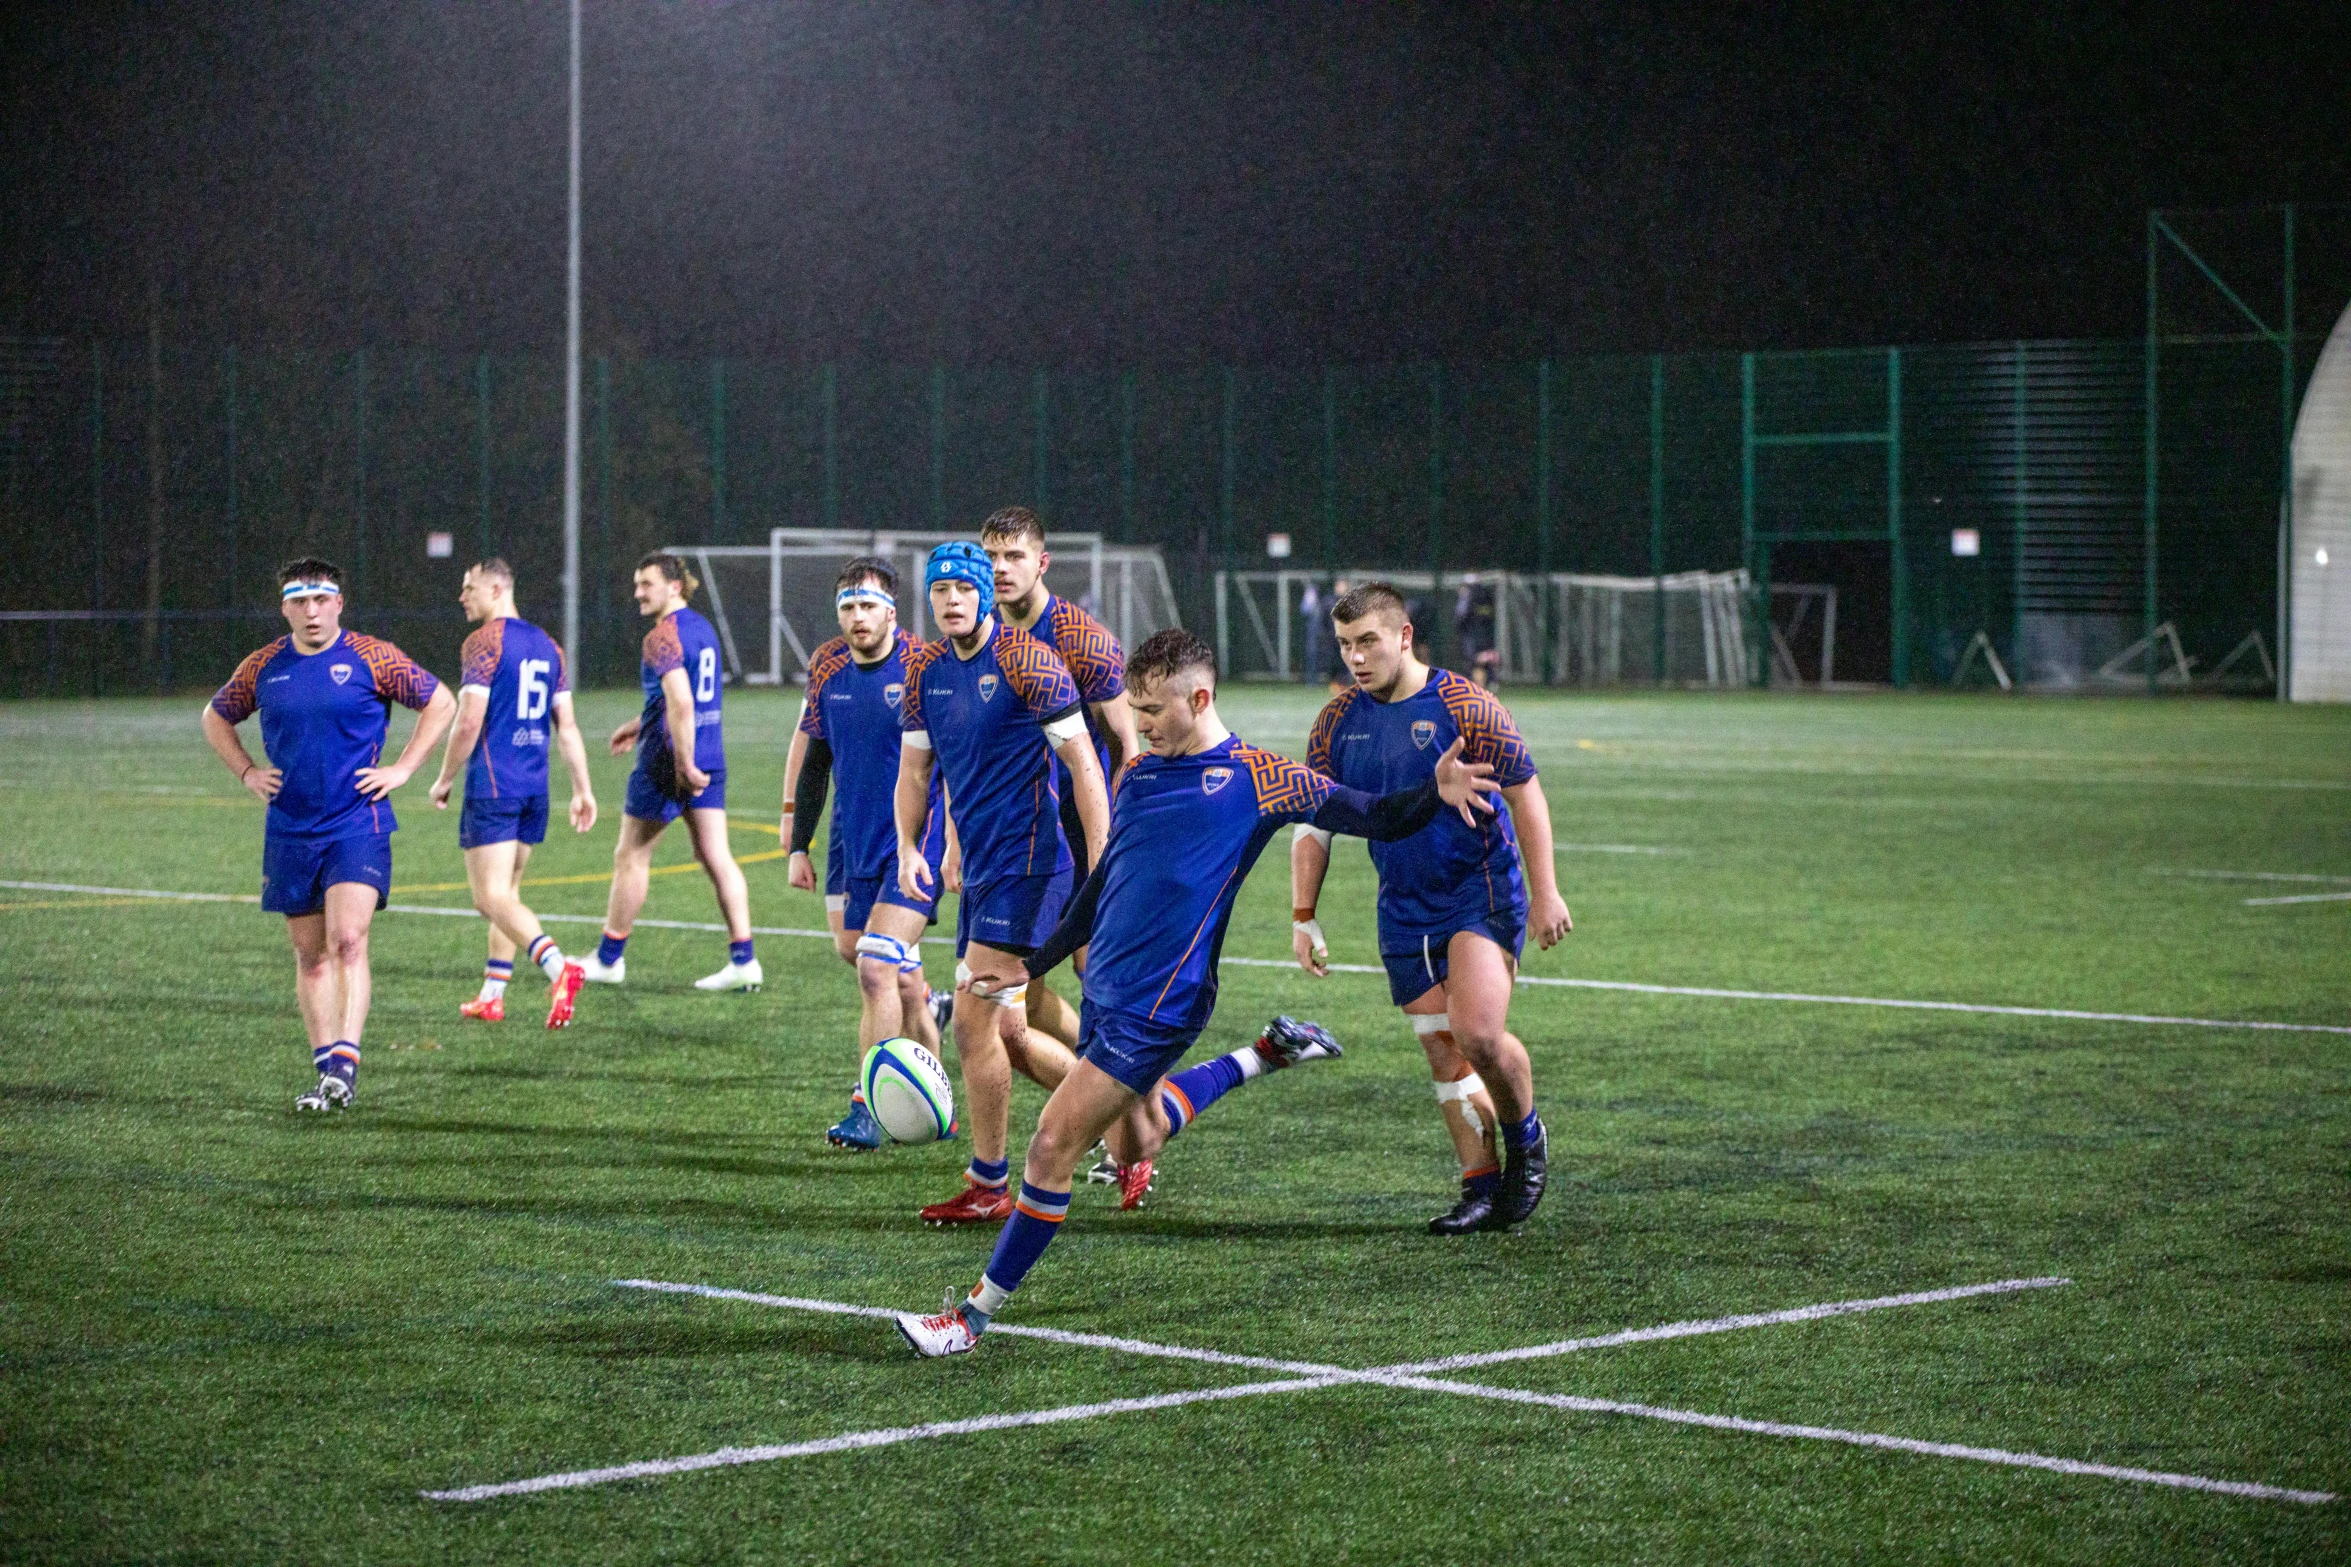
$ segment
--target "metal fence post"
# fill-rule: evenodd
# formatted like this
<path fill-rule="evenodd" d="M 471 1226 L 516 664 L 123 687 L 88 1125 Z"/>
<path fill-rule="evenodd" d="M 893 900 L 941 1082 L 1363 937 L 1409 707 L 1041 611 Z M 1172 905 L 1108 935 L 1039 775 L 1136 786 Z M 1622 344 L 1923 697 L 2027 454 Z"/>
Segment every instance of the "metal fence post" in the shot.
<path fill-rule="evenodd" d="M 2016 681 L 2024 681 L 2023 631 L 2029 520 L 2028 508 L 2029 420 L 2027 366 L 2029 349 L 2025 340 L 2018 340 L 2014 347 L 2012 398 L 2012 459 L 2013 477 L 2011 663 Z"/>
<path fill-rule="evenodd" d="M 1123 371 L 1121 378 L 1120 479 L 1120 542 L 1132 542 L 1135 534 L 1136 455 L 1135 438 L 1137 378 L 1135 370 L 1130 367 Z"/>
<path fill-rule="evenodd" d="M 2156 695 L 2158 667 L 2154 636 L 2157 622 L 2158 472 L 2159 407 L 2158 330 L 2158 218 L 2150 211 L 2147 227 L 2146 316 L 2143 362 L 2144 395 L 2143 556 L 2143 632 L 2147 640 L 2147 694 Z"/>
<path fill-rule="evenodd" d="M 1750 584 L 1748 616 L 1755 614 L 1753 603 L 1758 570 L 1756 547 L 1756 510 L 1755 354 L 1750 351 L 1741 354 L 1742 462 L 1742 562 L 1749 575 Z M 1756 627 L 1757 636 L 1750 638 L 1750 645 L 1759 644 L 1761 628 Z"/>
<path fill-rule="evenodd" d="M 238 365 L 236 348 L 233 342 L 226 347 L 226 451 L 226 592 L 223 607 L 234 611 L 238 593 L 239 499 L 238 474 Z"/>
<path fill-rule="evenodd" d="M 103 492 L 103 449 L 104 427 L 103 382 L 103 340 L 93 339 L 92 456 L 92 588 L 91 607 L 94 612 L 103 609 L 105 542 Z M 92 693 L 95 697 L 102 689 L 103 674 L 99 648 L 102 622 L 93 622 L 92 639 Z"/>
<path fill-rule="evenodd" d="M 1906 688 L 1909 682 L 1910 643 L 1908 593 L 1902 486 L 1902 356 L 1899 347 L 1887 350 L 1888 404 L 1887 452 L 1888 522 L 1892 585 L 1892 680 L 1897 689 Z M 1769 607 L 1767 598 L 1763 609 L 1768 623 Z"/>
<path fill-rule="evenodd" d="M 1034 507 L 1041 516 L 1049 510 L 1049 382 L 1047 370 L 1040 368 L 1034 372 L 1033 387 L 1034 463 Z"/>
<path fill-rule="evenodd" d="M 1536 664 L 1539 678 L 1547 685 L 1552 679 L 1551 641 L 1548 630 L 1549 622 L 1552 517 L 1551 382 L 1551 361 L 1548 357 L 1538 360 L 1536 421 L 1537 449 L 1537 572 L 1535 625 L 1538 650 Z"/>
<path fill-rule="evenodd" d="M 1653 581 L 1653 684 L 1663 687 L 1666 673 L 1666 614 L 1663 557 L 1664 509 L 1664 370 L 1662 354 L 1652 354 L 1650 370 L 1650 562 Z"/>
<path fill-rule="evenodd" d="M 484 352 L 477 359 L 477 435 L 481 548 L 484 558 L 494 553 L 491 514 L 490 397 L 490 357 Z"/>
<path fill-rule="evenodd" d="M 946 454 L 946 370 L 943 364 L 933 364 L 929 384 L 929 466 L 931 527 L 938 532 L 946 532 L 945 472 Z"/>
<path fill-rule="evenodd" d="M 1442 431 L 1442 363 L 1433 361 L 1430 368 L 1430 401 L 1428 443 L 1429 486 L 1429 518 L 1427 544 L 1428 569 L 1431 577 L 1429 614 L 1430 622 L 1424 657 L 1442 645 L 1437 626 L 1442 617 L 1442 536 L 1444 501 L 1444 477 Z"/>
<path fill-rule="evenodd" d="M 725 360 L 716 356 L 711 363 L 711 423 L 710 440 L 711 514 L 710 542 L 720 544 L 727 543 L 726 514 L 726 452 L 727 440 Z"/>
<path fill-rule="evenodd" d="M 2283 206 L 2283 340 L 2281 346 L 2281 446 L 2280 510 L 2281 558 L 2290 562 L 2294 501 L 2293 445 L 2295 430 L 2296 346 L 2295 205 L 2289 202 Z M 2288 700 L 2286 661 L 2290 656 L 2290 575 L 2281 572 L 2278 599 L 2276 700 Z"/>
<path fill-rule="evenodd" d="M 1321 509 L 1322 515 L 1321 561 L 1325 572 L 1336 570 L 1337 497 L 1336 452 L 1337 418 L 1335 370 L 1326 364 L 1323 375 L 1323 420 Z"/>
<path fill-rule="evenodd" d="M 1219 571 L 1223 573 L 1232 570 L 1232 552 L 1235 521 L 1237 390 L 1237 371 L 1229 364 L 1223 372 L 1222 427 L 1220 474 L 1220 516 Z M 1220 584 L 1220 613 L 1222 588 Z"/>
<path fill-rule="evenodd" d="M 367 359 L 365 349 L 359 349 L 355 355 L 355 543 L 353 576 L 362 593 L 366 591 L 367 553 L 368 402 Z"/>
<path fill-rule="evenodd" d="M 837 429 L 837 366 L 829 362 L 823 367 L 820 384 L 822 433 L 822 524 L 828 528 L 837 527 L 839 518 L 839 483 Z"/>
<path fill-rule="evenodd" d="M 611 621 L 610 585 L 614 536 L 612 506 L 612 448 L 610 419 L 611 385 L 609 355 L 598 355 L 597 362 L 598 507 L 600 551 L 605 569 L 597 573 L 597 593 L 599 632 L 608 635 Z M 574 683 L 585 681 L 583 672 L 573 671 Z"/>

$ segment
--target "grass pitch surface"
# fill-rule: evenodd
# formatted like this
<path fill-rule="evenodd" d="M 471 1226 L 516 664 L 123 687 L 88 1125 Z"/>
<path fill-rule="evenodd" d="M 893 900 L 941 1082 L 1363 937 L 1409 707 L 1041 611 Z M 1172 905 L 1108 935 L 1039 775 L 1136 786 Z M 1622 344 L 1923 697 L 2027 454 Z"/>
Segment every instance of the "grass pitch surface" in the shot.
<path fill-rule="evenodd" d="M 1335 1387 L 461 1505 L 419 1492 L 648 1459 L 1264 1380 L 1266 1373 L 997 1337 L 968 1359 L 917 1364 L 883 1322 L 615 1289 L 631 1276 L 916 1308 L 975 1277 L 991 1237 L 920 1229 L 911 1210 L 954 1189 L 967 1143 L 849 1158 L 823 1147 L 854 1070 L 854 982 L 823 942 L 764 936 L 765 993 L 704 998 L 689 983 L 724 958 L 718 935 L 642 929 L 625 991 L 591 987 L 568 1034 L 539 1030 L 540 984 L 518 981 L 508 1024 L 460 1023 L 480 970 L 482 926 L 457 918 L 381 915 L 359 1108 L 329 1120 L 289 1113 L 308 1077 L 281 923 L 247 904 L 179 904 L 0 889 L 0 1547 L 11 1560 L 1367 1561 L 2304 1561 L 2351 1558 L 2351 1503 L 2308 1506 L 1386 1388 Z M 1205 1049 L 1229 1049 L 1276 1010 L 1325 1020 L 1348 1057 L 1249 1085 L 1170 1147 L 1150 1206 L 1129 1216 L 1092 1186 L 1005 1320 L 1361 1368 L 1718 1315 L 2022 1276 L 2066 1275 L 2067 1287 L 1482 1368 L 1486 1384 L 2351 1493 L 2350 1037 L 1527 987 L 1515 1005 L 1553 1137 L 1553 1192 L 1523 1233 L 1440 1243 L 1421 1232 L 1454 1180 L 1420 1055 L 1375 977 L 1232 966 Z M 1575 935 L 1529 976 L 2351 1025 L 2351 903 L 2245 904 L 2351 886 L 2163 875 L 2212 870 L 2351 878 L 2351 714 L 2242 704 L 1510 694 L 1551 793 Z M 262 813 L 216 765 L 184 701 L 0 710 L 0 878 L 245 894 L 256 889 Z M 769 854 L 790 698 L 734 695 L 727 715 L 738 854 Z M 533 865 L 542 912 L 600 915 L 623 774 L 597 762 L 606 820 L 585 840 L 560 827 Z M 416 783 L 399 798 L 395 902 L 463 906 L 454 816 L 431 812 Z M 1374 963 L 1369 864 L 1345 845 L 1322 906 L 1337 960 Z M 1228 954 L 1287 953 L 1286 866 L 1277 846 L 1246 888 Z M 1245 688 L 1225 708 L 1244 736 L 1299 754 L 1314 698 Z M 757 924 L 822 926 L 772 857 L 749 866 Z M 649 917 L 712 920 L 708 885 L 693 871 L 656 877 Z M 634 705 L 612 693 L 582 700 L 592 734 Z M 1015 1156 L 1041 1099 L 1020 1088 Z M 595 927 L 551 926 L 577 952 Z"/>

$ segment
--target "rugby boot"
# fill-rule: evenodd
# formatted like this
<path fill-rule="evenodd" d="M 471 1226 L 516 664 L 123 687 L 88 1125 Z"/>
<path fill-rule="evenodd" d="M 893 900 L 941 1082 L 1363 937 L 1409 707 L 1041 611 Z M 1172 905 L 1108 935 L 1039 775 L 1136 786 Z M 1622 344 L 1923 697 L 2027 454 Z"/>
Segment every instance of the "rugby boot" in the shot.
<path fill-rule="evenodd" d="M 1460 1199 L 1452 1209 L 1428 1221 L 1429 1232 L 1434 1235 L 1451 1236 L 1462 1235 L 1487 1228 L 1492 1218 L 1494 1204 L 1491 1192 L 1479 1188 L 1466 1178 L 1462 1183 Z"/>
<path fill-rule="evenodd" d="M 826 1139 L 831 1146 L 855 1153 L 876 1151 L 884 1141 L 881 1127 L 862 1098 L 854 1095 L 848 1114 L 826 1132 Z"/>
<path fill-rule="evenodd" d="M 1497 1185 L 1489 1228 L 1502 1229 L 1518 1225 L 1533 1215 L 1543 1195 L 1547 1179 L 1547 1128 L 1538 1120 L 1537 1134 L 1533 1142 L 1524 1148 L 1506 1147 L 1501 1178 Z"/>
<path fill-rule="evenodd" d="M 734 991 L 759 991 L 763 986 L 763 970 L 759 962 L 755 959 L 747 963 L 730 963 L 722 970 L 693 982 L 696 989 L 711 992 Z"/>
<path fill-rule="evenodd" d="M 972 1182 L 954 1198 L 921 1208 L 918 1215 L 925 1224 L 937 1227 L 965 1224 L 1000 1223 L 1010 1218 L 1014 1208 L 1014 1201 L 1009 1187 L 985 1187 Z"/>
<path fill-rule="evenodd" d="M 626 956 L 621 956 L 608 965 L 592 954 L 581 965 L 584 977 L 587 982 L 621 985 L 626 983 Z"/>
<path fill-rule="evenodd" d="M 1277 1015 L 1254 1043 L 1268 1070 L 1278 1070 L 1312 1060 L 1341 1058 L 1343 1051 L 1338 1041 L 1319 1024 Z"/>
<path fill-rule="evenodd" d="M 1122 1211 L 1131 1211 L 1140 1207 L 1145 1197 L 1154 1187 L 1154 1165 L 1152 1160 L 1146 1159 L 1131 1165 L 1119 1166 L 1117 1176 L 1120 1195 L 1120 1207 Z"/>
<path fill-rule="evenodd" d="M 549 1030 L 564 1029 L 573 1021 L 576 999 L 587 981 L 583 966 L 577 962 L 566 962 L 551 989 L 550 1006 L 545 1025 Z"/>
<path fill-rule="evenodd" d="M 955 1304 L 951 1293 L 941 1313 L 934 1315 L 899 1313 L 894 1319 L 899 1331 L 919 1357 L 934 1358 L 969 1352 L 977 1347 L 979 1334 Z"/>
<path fill-rule="evenodd" d="M 313 1090 L 297 1099 L 294 1107 L 297 1112 L 327 1112 L 349 1108 L 355 1098 L 355 1086 L 336 1073 L 323 1073 Z"/>
<path fill-rule="evenodd" d="M 1089 1155 L 1096 1161 L 1086 1170 L 1085 1178 L 1088 1183 L 1112 1185 L 1117 1184 L 1120 1178 L 1120 1166 L 1103 1141 L 1097 1141 Z"/>
<path fill-rule="evenodd" d="M 501 1023 L 504 1019 L 503 997 L 484 999 L 478 997 L 461 1004 L 461 1016 L 467 1019 Z"/>
<path fill-rule="evenodd" d="M 933 1018 L 942 1040 L 952 1039 L 951 1019 L 954 993 L 952 989 L 946 990 L 932 989 L 929 994 L 926 1004 Z"/>

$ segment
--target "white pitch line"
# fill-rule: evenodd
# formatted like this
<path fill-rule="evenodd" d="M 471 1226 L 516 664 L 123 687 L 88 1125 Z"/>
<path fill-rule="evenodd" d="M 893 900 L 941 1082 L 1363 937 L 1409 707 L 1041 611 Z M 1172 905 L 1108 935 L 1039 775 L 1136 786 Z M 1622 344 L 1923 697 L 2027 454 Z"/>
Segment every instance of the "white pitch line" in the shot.
<path fill-rule="evenodd" d="M 2279 872 L 2151 868 L 2148 874 L 2187 879 L 2263 881 L 2338 884 L 2351 883 L 2351 876 L 2310 873 L 2285 873 Z"/>
<path fill-rule="evenodd" d="M 1680 857 L 1689 855 L 1689 850 L 1672 847 L 1592 843 L 1554 843 L 1554 853 L 1589 853 Z"/>
<path fill-rule="evenodd" d="M 1828 1442 L 1906 1453 L 2311 1505 L 2333 1502 L 2336 1494 L 1837 1428 L 1803 1425 L 1447 1380 L 1414 1374 L 1423 1369 L 1556 1356 L 1593 1348 L 1835 1317 L 1867 1311 L 2064 1285 L 2063 1278 L 2019 1279 L 1680 1323 L 1494 1353 L 1360 1370 L 1005 1324 L 989 1330 L 1069 1344 L 1214 1363 L 1299 1371 L 1292 1379 L 853 1433 L 803 1443 L 741 1448 L 424 1493 L 429 1500 L 470 1501 L 876 1447 L 904 1442 L 1228 1400 L 1361 1384 L 1597 1414 L 1618 1415 L 1746 1434 Z M 895 1317 L 893 1310 L 715 1287 L 647 1280 L 615 1280 L 617 1286 L 864 1317 Z"/>
<path fill-rule="evenodd" d="M 1832 1005 L 2134 1024 L 2340 1035 L 2351 1035 L 2351 1026 L 2250 1020 L 2219 1019 L 1939 1001 L 1663 985 L 1638 982 L 1519 975 L 1518 984 L 1708 999 Z M 0 888 L 206 902 L 257 903 L 252 895 L 192 893 L 26 881 L 0 881 Z M 472 908 L 393 904 L 389 912 L 477 918 Z M 725 929 L 720 924 L 640 919 L 640 927 L 716 932 Z M 830 931 L 785 927 L 752 927 L 757 934 L 832 940 Z M 1273 969 L 1292 968 L 1293 960 L 1225 956 L 1219 961 L 1226 965 Z M 1384 974 L 1383 968 L 1332 962 L 1329 972 L 1369 975 Z M 541 914 L 542 922 L 601 923 L 601 916 Z"/>
<path fill-rule="evenodd" d="M 2351 892 L 2328 893 L 2242 899 L 2244 907 L 2266 907 L 2351 901 Z"/>
<path fill-rule="evenodd" d="M 1064 1406 L 1052 1409 L 857 1432 L 801 1443 L 722 1449 L 702 1454 L 539 1476 L 523 1480 L 420 1493 L 428 1500 L 466 1502 L 808 1456 L 880 1447 L 910 1441 L 1010 1429 L 1308 1389 L 1323 1385 L 1324 1379 L 1303 1378 Z"/>
<path fill-rule="evenodd" d="M 2351 1035 L 2351 1026 L 2166 1016 L 1939 1001 L 1662 985 L 1649 983 L 1522 975 L 1516 980 L 1519 985 L 1569 988 L 1697 998 L 1833 1005 L 2142 1024 Z M 1251 967 L 1289 968 L 1295 961 L 1224 956 L 1223 964 Z M 1374 966 L 1331 963 L 1329 972 L 1382 975 L 1386 970 Z"/>

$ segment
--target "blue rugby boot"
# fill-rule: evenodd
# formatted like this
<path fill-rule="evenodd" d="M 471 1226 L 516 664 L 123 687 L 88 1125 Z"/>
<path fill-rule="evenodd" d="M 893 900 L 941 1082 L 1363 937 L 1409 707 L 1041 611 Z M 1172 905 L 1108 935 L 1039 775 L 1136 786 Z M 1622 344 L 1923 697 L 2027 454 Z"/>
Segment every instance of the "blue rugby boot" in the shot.
<path fill-rule="evenodd" d="M 1339 1042 L 1319 1024 L 1282 1015 L 1272 1019 L 1254 1045 L 1269 1070 L 1278 1070 L 1316 1059 L 1338 1059 L 1344 1054 Z"/>
<path fill-rule="evenodd" d="M 847 1116 L 827 1130 L 826 1137 L 829 1145 L 856 1153 L 875 1151 L 884 1143 L 884 1133 L 860 1094 L 854 1095 Z"/>

